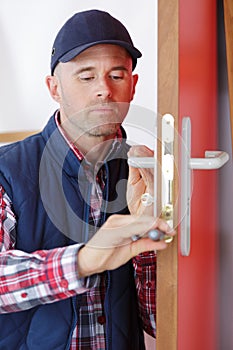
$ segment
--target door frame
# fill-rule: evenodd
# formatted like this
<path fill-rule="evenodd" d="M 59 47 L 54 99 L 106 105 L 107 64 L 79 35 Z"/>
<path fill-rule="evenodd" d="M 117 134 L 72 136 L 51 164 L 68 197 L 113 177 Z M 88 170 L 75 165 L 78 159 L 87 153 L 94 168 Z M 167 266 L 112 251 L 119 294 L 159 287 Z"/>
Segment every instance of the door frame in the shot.
<path fill-rule="evenodd" d="M 179 53 L 178 40 L 178 32 L 179 28 L 178 21 L 179 0 L 158 0 L 158 111 L 159 115 L 163 115 L 169 113 L 173 115 L 175 122 L 175 129 L 178 130 L 178 111 L 179 107 L 178 92 L 179 77 L 178 64 L 179 66 L 178 57 Z M 178 237 L 176 236 L 172 243 L 168 245 L 167 249 L 163 251 L 157 252 L 157 290 L 156 297 L 157 301 L 156 318 L 157 331 L 156 350 L 162 350 L 166 349 L 173 350 L 177 350 L 177 302 L 178 298 L 177 294 L 178 286 Z M 178 140 L 175 136 L 174 147 L 175 164 L 178 164 Z M 174 178 L 174 188 L 173 192 L 175 198 L 178 192 L 178 179 Z M 174 224 L 178 219 L 178 209 L 174 202 Z M 158 149 L 158 155 L 161 164 L 161 156 Z M 160 192 L 159 197 L 162 197 Z"/>

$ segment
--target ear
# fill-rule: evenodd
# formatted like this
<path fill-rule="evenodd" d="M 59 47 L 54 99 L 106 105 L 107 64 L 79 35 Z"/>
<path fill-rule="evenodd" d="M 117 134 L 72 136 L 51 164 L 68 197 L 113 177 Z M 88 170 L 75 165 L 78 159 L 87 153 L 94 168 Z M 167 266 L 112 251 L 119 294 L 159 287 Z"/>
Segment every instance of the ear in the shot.
<path fill-rule="evenodd" d="M 59 85 L 59 81 L 57 77 L 55 76 L 50 76 L 50 75 L 46 77 L 46 84 L 50 93 L 51 97 L 57 102 L 59 103 L 60 101 L 60 95 L 59 90 L 60 92 Z"/>
<path fill-rule="evenodd" d="M 138 81 L 138 75 L 136 74 L 132 76 L 133 82 L 132 92 L 131 97 L 131 102 L 133 99 L 135 94 L 136 86 L 136 85 Z"/>

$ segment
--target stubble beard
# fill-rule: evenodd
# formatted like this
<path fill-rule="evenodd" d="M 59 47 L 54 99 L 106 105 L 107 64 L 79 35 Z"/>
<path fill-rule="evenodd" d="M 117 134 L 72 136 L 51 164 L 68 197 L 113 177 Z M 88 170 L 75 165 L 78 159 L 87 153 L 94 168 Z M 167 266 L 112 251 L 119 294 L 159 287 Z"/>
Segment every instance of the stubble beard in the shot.
<path fill-rule="evenodd" d="M 78 141 L 79 137 L 85 136 L 95 138 L 110 138 L 115 136 L 119 129 L 128 111 L 129 107 L 129 103 L 102 102 L 104 103 L 94 104 L 77 113 L 73 113 L 69 116 L 70 111 L 67 109 L 63 111 L 67 117 L 64 126 L 69 133 L 72 137 L 73 141 Z M 100 109 L 103 108 L 103 111 Z M 69 107 L 68 105 L 65 107 Z"/>

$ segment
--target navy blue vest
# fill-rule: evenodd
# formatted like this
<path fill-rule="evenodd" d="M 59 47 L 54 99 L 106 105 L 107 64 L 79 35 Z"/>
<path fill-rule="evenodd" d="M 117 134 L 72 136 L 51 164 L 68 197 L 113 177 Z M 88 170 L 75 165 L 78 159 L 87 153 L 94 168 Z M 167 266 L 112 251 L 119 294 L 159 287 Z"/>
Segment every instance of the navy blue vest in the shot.
<path fill-rule="evenodd" d="M 82 166 L 57 129 L 53 116 L 42 132 L 19 142 L 0 148 L 0 181 L 12 200 L 17 220 L 16 239 L 16 249 L 31 252 L 41 249 L 50 249 L 87 241 L 90 237 L 88 223 L 90 184 L 86 179 Z M 69 349 L 73 330 L 77 322 L 78 296 L 64 300 L 44 305 L 37 305 L 36 300 L 33 308 L 19 312 L 0 315 L 0 350 L 60 350 Z M 138 313 L 133 267 L 131 261 L 114 271 L 107 271 L 107 289 L 105 297 L 106 327 L 106 342 L 108 350 L 145 350 L 142 328 Z M 106 185 L 104 194 L 105 204 L 102 214 L 102 223 L 113 213 L 128 214 L 125 196 L 127 179 L 128 175 L 127 156 L 128 147 L 124 141 L 113 159 L 108 159 L 105 165 L 107 176 Z"/>

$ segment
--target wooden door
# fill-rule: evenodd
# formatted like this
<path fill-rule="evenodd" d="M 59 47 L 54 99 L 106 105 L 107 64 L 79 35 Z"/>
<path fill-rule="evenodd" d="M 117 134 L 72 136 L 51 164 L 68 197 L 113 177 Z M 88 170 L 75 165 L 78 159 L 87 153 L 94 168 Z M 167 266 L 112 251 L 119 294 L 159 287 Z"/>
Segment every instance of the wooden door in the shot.
<path fill-rule="evenodd" d="M 212 350 L 217 349 L 217 323 L 218 319 L 217 304 L 217 278 L 218 264 L 217 241 L 217 171 L 195 170 L 193 174 L 193 192 L 191 202 L 191 251 L 188 257 L 181 256 L 180 250 L 179 207 L 174 212 L 178 235 L 167 250 L 158 254 L 157 281 L 157 339 L 156 350 Z M 217 150 L 217 139 L 216 135 L 217 121 L 217 102 L 216 17 L 216 3 L 211 0 L 158 0 L 158 56 L 158 110 L 159 114 L 171 113 L 175 118 L 176 129 L 181 133 L 182 117 L 189 116 L 192 124 L 192 157 L 204 157 L 204 150 Z M 175 180 L 175 192 L 178 197 L 181 184 L 178 174 Z M 177 137 L 175 151 L 176 162 L 179 163 L 179 141 Z"/>

